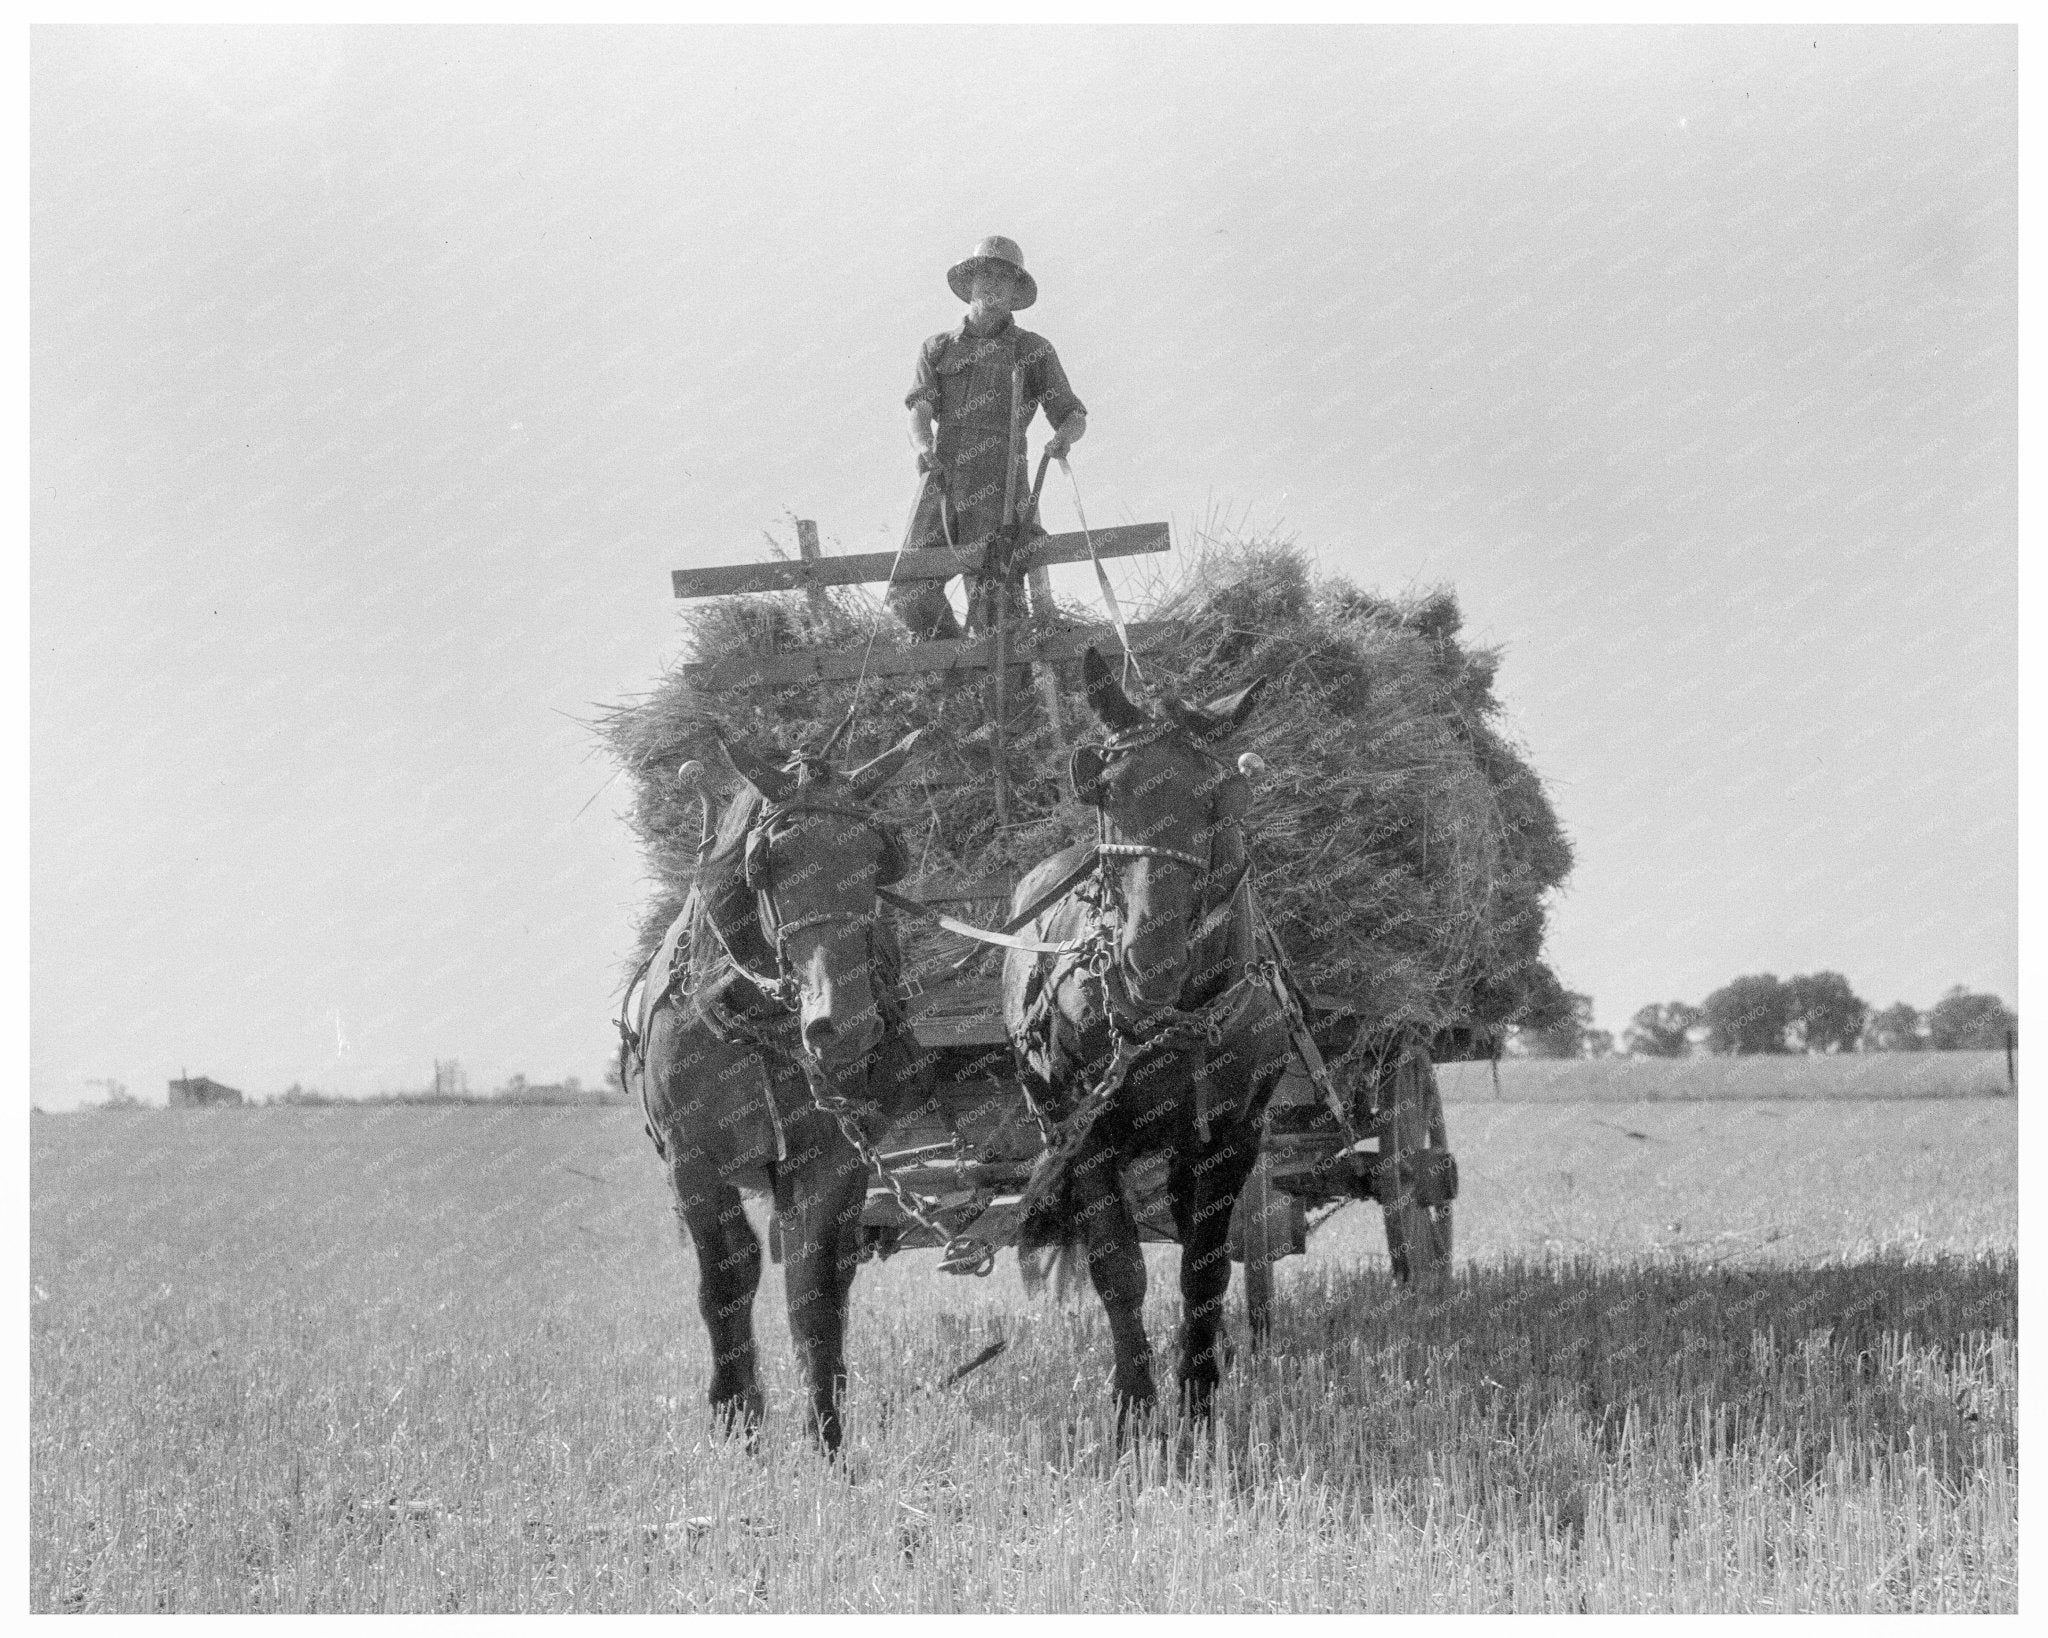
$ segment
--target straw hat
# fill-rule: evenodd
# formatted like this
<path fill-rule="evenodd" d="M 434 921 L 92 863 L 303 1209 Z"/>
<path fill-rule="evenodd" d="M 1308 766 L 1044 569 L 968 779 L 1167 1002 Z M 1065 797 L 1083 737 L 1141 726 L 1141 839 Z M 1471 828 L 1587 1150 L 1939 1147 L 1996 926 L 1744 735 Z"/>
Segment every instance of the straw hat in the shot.
<path fill-rule="evenodd" d="M 1024 268 L 1021 251 L 1015 241 L 1001 236 L 990 236 L 981 240 L 968 258 L 953 266 L 947 273 L 948 285 L 961 301 L 970 301 L 970 282 L 976 272 L 993 269 L 1006 273 L 1013 279 L 1020 298 L 1014 305 L 1018 311 L 1035 304 L 1037 289 L 1035 282 Z"/>

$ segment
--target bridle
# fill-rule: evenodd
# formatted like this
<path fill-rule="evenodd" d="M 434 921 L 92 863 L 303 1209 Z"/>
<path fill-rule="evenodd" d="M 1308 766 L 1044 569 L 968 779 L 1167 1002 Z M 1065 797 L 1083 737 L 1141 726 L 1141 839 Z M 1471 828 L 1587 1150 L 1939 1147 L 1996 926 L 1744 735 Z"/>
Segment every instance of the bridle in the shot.
<path fill-rule="evenodd" d="M 756 926 L 773 951 L 775 975 L 759 972 L 739 956 L 725 928 L 707 907 L 706 920 L 734 971 L 788 1013 L 801 1006 L 801 983 L 790 953 L 790 940 L 797 934 L 820 926 L 862 924 L 869 930 L 868 961 L 872 968 L 874 956 L 872 937 L 877 911 L 824 910 L 784 919 L 777 904 L 769 864 L 769 848 L 776 831 L 808 815 L 829 814 L 853 820 L 879 837 L 884 847 L 877 881 L 899 879 L 904 859 L 901 840 L 891 826 L 864 809 L 823 801 L 799 799 L 765 805 L 751 820 L 741 844 L 743 883 L 753 890 L 756 906 Z"/>
<path fill-rule="evenodd" d="M 1178 1012 L 1172 1004 L 1139 1004 L 1136 1017 L 1118 1015 L 1116 991 L 1124 988 L 1126 1005 L 1138 999 L 1128 995 L 1128 985 L 1112 985 L 1120 926 L 1129 909 L 1123 885 L 1123 867 L 1141 858 L 1165 859 L 1186 865 L 1200 873 L 1200 885 L 1189 908 L 1189 947 L 1193 951 L 1227 920 L 1250 873 L 1251 857 L 1240 817 L 1219 811 L 1226 782 L 1244 777 L 1209 751 L 1191 731 L 1173 721 L 1158 721 L 1113 735 L 1098 747 L 1082 747 L 1100 760 L 1090 785 L 1099 785 L 1112 761 L 1173 736 L 1219 773 L 1206 822 L 1211 844 L 1208 857 L 1158 843 L 1111 840 L 1107 808 L 1097 800 L 1096 878 L 1099 883 L 1089 967 L 1103 983 L 1112 1023 L 1121 1032 L 1132 1032 L 1139 1021 Z M 1239 863 L 1221 892 L 1214 890 L 1217 845 L 1226 831 L 1238 841 Z"/>

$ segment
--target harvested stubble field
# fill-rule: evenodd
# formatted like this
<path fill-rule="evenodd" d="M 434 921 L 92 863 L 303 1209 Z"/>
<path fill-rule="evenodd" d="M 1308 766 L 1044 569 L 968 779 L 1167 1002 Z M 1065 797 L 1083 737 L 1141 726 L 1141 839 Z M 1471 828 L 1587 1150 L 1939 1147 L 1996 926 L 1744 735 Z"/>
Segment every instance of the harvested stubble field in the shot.
<path fill-rule="evenodd" d="M 1635 1101 L 1977 1098 L 2009 1095 L 2013 1091 L 2005 1052 L 1996 1050 L 1812 1055 L 1691 1056 L 1680 1059 L 1613 1057 L 1598 1059 L 1504 1059 L 1500 1063 L 1468 1062 L 1439 1066 L 1439 1078 L 1446 1101 Z"/>
<path fill-rule="evenodd" d="M 715 1437 L 704 1406 L 705 1346 L 657 1168 L 629 1110 L 288 1109 L 40 1117 L 33 1123 L 31 1597 L 35 1610 L 1304 1609 L 2012 1609 L 2017 1601 L 2015 1106 L 1982 1101 L 1462 1106 L 1452 1120 L 1465 1178 L 1457 1285 L 1437 1300 L 1400 1295 L 1385 1281 L 1375 1208 L 1351 1207 L 1282 1269 L 1275 1346 L 1228 1374 L 1209 1448 L 1142 1442 L 1119 1461 L 1106 1422 L 1107 1340 L 1097 1304 L 1027 1304 L 1008 1265 L 986 1282 L 941 1278 L 925 1253 L 866 1268 L 856 1289 L 848 1475 L 825 1469 L 798 1434 L 778 1278 L 764 1280 L 761 1315 L 772 1415 L 757 1456 Z M 1154 1257 L 1153 1335 L 1165 1338 L 1175 1302 L 1166 1252 Z M 999 1335 L 1009 1350 L 955 1387 L 942 1379 Z"/>

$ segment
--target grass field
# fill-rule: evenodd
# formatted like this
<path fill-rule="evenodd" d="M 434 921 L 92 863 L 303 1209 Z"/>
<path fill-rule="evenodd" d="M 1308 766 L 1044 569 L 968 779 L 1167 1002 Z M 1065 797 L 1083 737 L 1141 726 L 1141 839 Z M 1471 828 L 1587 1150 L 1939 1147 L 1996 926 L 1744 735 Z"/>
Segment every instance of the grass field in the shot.
<path fill-rule="evenodd" d="M 1440 1300 L 1401 1295 L 1386 1282 L 1375 1208 L 1351 1207 L 1282 1269 L 1275 1347 L 1229 1373 L 1211 1443 L 1143 1441 L 1120 1457 L 1106 1427 L 1108 1342 L 1097 1304 L 1026 1303 L 1008 1265 L 985 1282 L 946 1279 L 922 1253 L 864 1269 L 855 1293 L 847 1474 L 825 1468 L 802 1441 L 775 1271 L 759 1307 L 772 1414 L 757 1456 L 715 1436 L 702 1403 L 707 1355 L 656 1162 L 627 1109 L 285 1109 L 38 1117 L 33 1123 L 31 1601 L 35 1610 L 1306 1609 L 2013 1609 L 2017 1596 L 2015 1118 L 2011 1100 L 1911 1102 L 1469 1105 L 1451 1112 L 1464 1178 L 1457 1285 Z M 1163 1249 L 1147 1307 L 1163 1350 L 1177 1303 Z M 952 1389 L 945 1374 L 999 1335 L 1008 1352 Z"/>

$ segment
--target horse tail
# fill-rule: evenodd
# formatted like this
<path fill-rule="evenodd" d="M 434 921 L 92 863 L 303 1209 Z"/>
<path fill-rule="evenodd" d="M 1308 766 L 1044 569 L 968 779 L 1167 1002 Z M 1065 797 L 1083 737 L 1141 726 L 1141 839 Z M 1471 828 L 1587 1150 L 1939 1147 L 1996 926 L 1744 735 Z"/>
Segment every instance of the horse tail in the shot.
<path fill-rule="evenodd" d="M 1028 1247 L 1020 1244 L 1016 1251 L 1019 1271 L 1027 1297 L 1036 1298 L 1050 1290 L 1054 1301 L 1063 1306 L 1077 1299 L 1090 1283 L 1085 1245 L 1076 1239 L 1053 1245 Z"/>
<path fill-rule="evenodd" d="M 1055 1302 L 1064 1308 L 1071 1302 L 1077 1302 L 1090 1283 L 1087 1273 L 1087 1248 L 1078 1241 L 1064 1241 L 1058 1245 L 1019 1245 L 1018 1250 L 1018 1276 L 1024 1280 L 1024 1296 L 1042 1296 L 1051 1290 Z"/>
<path fill-rule="evenodd" d="M 1016 1244 L 1019 1273 L 1027 1296 L 1036 1298 L 1050 1287 L 1055 1300 L 1063 1304 L 1080 1293 L 1088 1281 L 1086 1246 L 1070 1196 L 1071 1179 L 1061 1178 L 1047 1197 L 1018 1227 Z M 1050 1154 L 1041 1156 L 1031 1181 L 1038 1182 L 1039 1171 L 1053 1163 Z"/>

